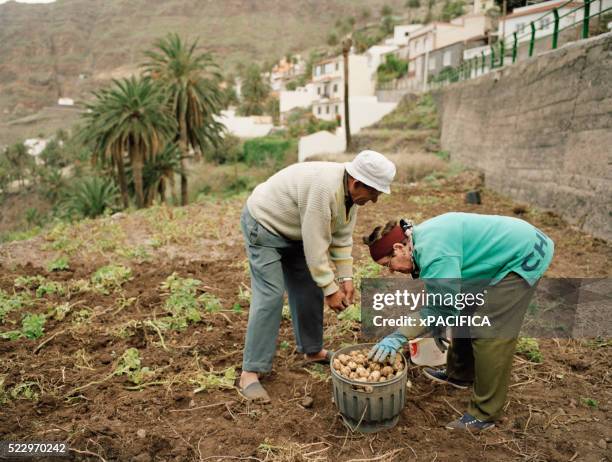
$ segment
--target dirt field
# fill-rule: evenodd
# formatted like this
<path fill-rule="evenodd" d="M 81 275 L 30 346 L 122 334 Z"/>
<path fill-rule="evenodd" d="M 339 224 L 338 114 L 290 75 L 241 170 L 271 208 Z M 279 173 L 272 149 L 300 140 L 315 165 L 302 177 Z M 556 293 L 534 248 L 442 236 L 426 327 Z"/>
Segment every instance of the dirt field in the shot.
<path fill-rule="evenodd" d="M 367 436 L 348 432 L 332 403 L 328 369 L 302 367 L 295 349 L 290 319 L 283 319 L 274 371 L 262 382 L 274 397 L 271 406 L 247 405 L 223 380 L 211 381 L 211 372 L 238 370 L 248 314 L 247 275 L 238 218 L 244 197 L 224 201 L 208 202 L 172 210 L 159 208 L 58 229 L 27 242 L 18 242 L 0 246 L 0 288 L 10 294 L 28 292 L 32 298 L 31 313 L 57 313 L 56 306 L 68 303 L 64 316 L 48 316 L 43 336 L 35 339 L 0 340 L 0 440 L 55 440 L 69 443 L 74 460 L 168 461 L 201 460 L 332 461 L 485 460 L 580 461 L 610 460 L 612 392 L 610 342 L 541 340 L 542 364 L 532 363 L 517 355 L 505 416 L 496 429 L 480 436 L 448 433 L 442 426 L 465 410 L 470 393 L 433 385 L 413 366 L 409 371 L 411 386 L 398 426 L 389 431 Z M 554 216 L 525 208 L 485 190 L 482 205 L 464 205 L 464 192 L 477 182 L 476 176 L 465 173 L 451 179 L 396 188 L 394 194 L 360 210 L 354 253 L 357 267 L 367 264 L 359 238 L 377 224 L 403 215 L 421 221 L 445 211 L 458 210 L 513 215 L 517 213 L 545 231 L 556 242 L 556 254 L 548 276 L 609 276 L 612 246 L 574 230 Z M 224 310 L 204 313 L 200 322 L 190 323 L 186 329 L 155 330 L 150 322 L 164 315 L 168 294 L 159 286 L 175 271 L 180 277 L 201 279 L 203 291 L 219 298 Z M 110 263 L 130 266 L 133 278 L 105 294 L 84 286 L 64 294 L 35 294 L 36 289 L 13 289 L 16 277 L 41 275 L 66 287 L 73 281 L 88 281 L 97 268 Z M 327 311 L 325 335 L 328 349 L 357 341 L 359 324 L 338 321 L 333 313 Z M 142 365 L 152 371 L 136 381 L 114 374 L 126 349 L 137 348 Z M 0 326 L 0 332 L 18 328 L 22 313 L 12 310 Z M 47 272 L 47 264 L 63 254 L 69 258 L 69 270 Z M 313 398 L 312 406 L 303 406 L 306 395 Z"/>

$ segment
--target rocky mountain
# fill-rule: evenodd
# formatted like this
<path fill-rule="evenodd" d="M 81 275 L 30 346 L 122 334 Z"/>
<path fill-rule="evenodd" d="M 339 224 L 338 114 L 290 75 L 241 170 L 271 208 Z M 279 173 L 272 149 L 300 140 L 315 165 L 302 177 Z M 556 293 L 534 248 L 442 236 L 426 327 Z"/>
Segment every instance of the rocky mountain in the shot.
<path fill-rule="evenodd" d="M 353 17 L 358 21 L 377 20 L 384 4 L 390 6 L 395 13 L 402 14 L 408 9 L 404 0 L 59 0 L 48 4 L 23 4 L 10 1 L 0 6 L 0 125 L 32 115 L 42 108 L 54 105 L 60 96 L 79 100 L 110 79 L 131 74 L 142 60 L 142 51 L 150 47 L 153 41 L 169 32 L 178 32 L 190 40 L 198 37 L 203 48 L 212 52 L 224 70 L 232 70 L 238 62 L 274 60 L 289 52 L 298 52 L 323 44 L 337 21 Z"/>

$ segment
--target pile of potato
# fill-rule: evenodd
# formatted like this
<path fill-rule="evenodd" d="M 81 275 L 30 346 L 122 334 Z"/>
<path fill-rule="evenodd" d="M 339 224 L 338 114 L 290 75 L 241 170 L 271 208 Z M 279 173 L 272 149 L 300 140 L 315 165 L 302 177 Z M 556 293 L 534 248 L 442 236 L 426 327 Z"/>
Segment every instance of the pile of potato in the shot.
<path fill-rule="evenodd" d="M 340 375 L 353 380 L 363 382 L 384 382 L 400 375 L 404 367 L 404 361 L 401 355 L 397 354 L 394 363 L 390 363 L 388 359 L 383 363 L 367 360 L 368 349 L 353 350 L 348 354 L 339 354 L 333 361 L 333 367 Z"/>

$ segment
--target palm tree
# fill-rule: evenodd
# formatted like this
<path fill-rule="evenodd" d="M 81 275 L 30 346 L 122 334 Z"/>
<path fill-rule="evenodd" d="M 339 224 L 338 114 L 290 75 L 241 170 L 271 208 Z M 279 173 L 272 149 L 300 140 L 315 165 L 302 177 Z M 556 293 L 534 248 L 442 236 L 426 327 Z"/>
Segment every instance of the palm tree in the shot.
<path fill-rule="evenodd" d="M 145 202 L 148 207 L 153 203 L 156 194 L 159 194 L 160 202 L 165 202 L 168 183 L 172 186 L 174 183 L 175 174 L 182 174 L 180 151 L 175 143 L 168 143 L 160 153 L 156 157 L 151 159 L 145 164 L 143 174 L 145 197 Z"/>
<path fill-rule="evenodd" d="M 209 53 L 197 51 L 197 40 L 190 44 L 183 42 L 178 34 L 170 34 L 154 43 L 154 49 L 145 53 L 149 60 L 142 65 L 146 73 L 166 88 L 167 100 L 176 120 L 178 131 L 176 138 L 181 152 L 181 204 L 186 205 L 188 201 L 188 183 L 186 163 L 190 148 L 197 149 L 202 153 L 207 147 L 216 146 L 221 142 L 224 126 L 215 120 L 215 116 L 220 114 L 222 103 L 222 94 L 218 84 L 222 79 L 217 66 Z"/>
<path fill-rule="evenodd" d="M 103 161 L 110 164 L 116 170 L 124 207 L 128 207 L 128 192 L 124 161 L 124 153 L 128 156 L 133 174 L 137 205 L 142 208 L 145 204 L 143 184 L 143 168 L 146 161 L 156 156 L 158 152 L 176 132 L 176 123 L 166 104 L 166 96 L 161 87 L 148 78 L 133 78 L 113 81 L 113 87 L 94 93 L 97 101 L 86 106 L 88 110 L 85 114 L 87 125 L 84 133 L 93 141 L 95 158 L 101 157 Z"/>

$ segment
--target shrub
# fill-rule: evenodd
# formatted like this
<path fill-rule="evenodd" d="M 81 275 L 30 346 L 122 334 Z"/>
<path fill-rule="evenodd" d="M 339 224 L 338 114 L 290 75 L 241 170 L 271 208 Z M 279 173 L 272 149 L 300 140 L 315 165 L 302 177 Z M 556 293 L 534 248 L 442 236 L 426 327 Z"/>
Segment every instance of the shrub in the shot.
<path fill-rule="evenodd" d="M 68 192 L 64 202 L 67 213 L 71 216 L 74 215 L 92 218 L 103 214 L 106 209 L 111 209 L 115 206 L 118 196 L 118 192 L 116 186 L 109 180 L 98 177 L 89 177 L 78 181 Z"/>
<path fill-rule="evenodd" d="M 206 160 L 219 164 L 232 163 L 240 161 L 243 156 L 242 144 L 241 140 L 237 137 L 228 133 L 224 135 L 221 143 L 216 147 L 208 151 L 204 155 Z"/>
<path fill-rule="evenodd" d="M 385 57 L 385 62 L 379 65 L 377 72 L 377 79 L 378 83 L 383 83 L 391 81 L 401 77 L 405 75 L 408 71 L 408 63 L 405 61 L 398 58 L 395 55 L 391 54 Z"/>
<path fill-rule="evenodd" d="M 249 140 L 244 143 L 244 160 L 249 166 L 258 165 L 271 162 L 277 165 L 282 164 L 288 151 L 292 148 L 292 141 L 280 138 L 268 136 Z"/>
<path fill-rule="evenodd" d="M 533 338 L 520 338 L 517 343 L 516 352 L 530 361 L 537 363 L 542 363 L 543 357 L 540 351 L 538 341 Z"/>

